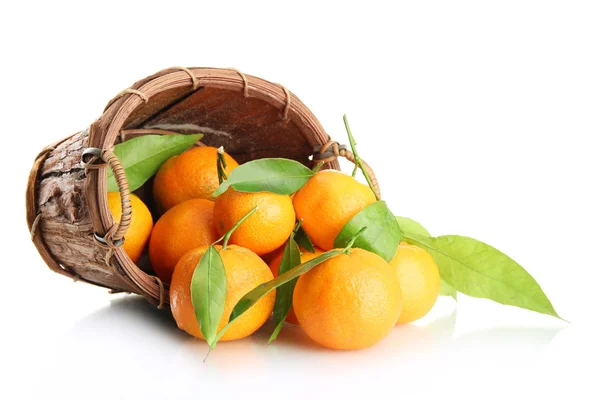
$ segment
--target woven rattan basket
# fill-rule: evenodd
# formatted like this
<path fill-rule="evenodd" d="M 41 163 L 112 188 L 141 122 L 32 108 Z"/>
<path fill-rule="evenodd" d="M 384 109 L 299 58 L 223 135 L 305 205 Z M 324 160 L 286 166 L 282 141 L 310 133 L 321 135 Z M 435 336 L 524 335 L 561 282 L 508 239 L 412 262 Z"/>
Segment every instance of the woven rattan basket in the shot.
<path fill-rule="evenodd" d="M 352 153 L 331 141 L 316 118 L 301 101 L 284 87 L 231 69 L 177 67 L 161 71 L 137 82 L 110 101 L 100 118 L 87 129 L 43 149 L 37 157 L 30 173 L 26 195 L 27 221 L 34 244 L 50 269 L 75 280 L 109 288 L 113 292 L 128 292 L 140 294 L 160 307 L 168 305 L 168 288 L 146 268 L 141 268 L 130 260 L 120 246 L 129 224 L 129 189 L 122 166 L 112 151 L 114 145 L 134 137 L 147 134 L 178 134 L 203 133 L 202 144 L 218 147 L 222 145 L 240 163 L 263 157 L 284 157 L 294 159 L 310 166 L 317 160 L 326 161 L 325 167 L 338 169 L 337 155 L 353 161 Z M 107 206 L 107 168 L 112 168 L 119 185 L 123 214 L 121 221 L 114 221 Z M 135 192 L 146 199 L 149 194 L 147 185 Z"/>

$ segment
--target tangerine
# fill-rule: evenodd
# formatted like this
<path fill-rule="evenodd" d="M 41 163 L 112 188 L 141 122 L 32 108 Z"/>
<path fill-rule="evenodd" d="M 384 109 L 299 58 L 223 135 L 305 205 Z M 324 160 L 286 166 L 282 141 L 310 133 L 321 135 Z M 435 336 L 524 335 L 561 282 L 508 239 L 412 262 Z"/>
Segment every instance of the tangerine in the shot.
<path fill-rule="evenodd" d="M 368 186 L 362 184 L 350 176 L 335 170 L 324 170 L 316 173 L 300 190 L 295 193 L 293 203 L 297 218 L 303 220 L 303 228 L 317 246 L 326 251 L 333 249 L 335 239 L 344 226 L 349 220 L 366 206 L 376 201 L 376 197 Z"/>
<path fill-rule="evenodd" d="M 151 234 L 153 227 L 153 221 L 152 216 L 148 208 L 136 194 L 130 194 L 130 198 L 132 209 L 132 214 L 130 224 L 124 238 L 125 240 L 122 247 L 126 253 L 134 263 L 139 260 Z M 120 195 L 118 192 L 107 192 L 108 207 L 114 219 L 118 224 L 122 214 Z"/>
<path fill-rule="evenodd" d="M 349 249 L 349 254 L 337 255 L 318 265 L 300 277 L 296 285 L 293 296 L 293 306 L 300 325 L 310 338 L 323 346 L 335 349 L 359 349 L 371 346 L 386 337 L 395 325 L 401 313 L 402 301 L 402 291 L 394 269 L 380 256 L 362 249 Z"/>
<path fill-rule="evenodd" d="M 434 305 L 438 297 L 440 288 L 440 275 L 439 270 L 432 256 L 424 250 L 416 246 L 401 241 L 395 255 L 389 264 L 396 270 L 403 293 L 402 307 L 402 311 L 397 322 L 398 324 L 411 322 L 420 319 L 428 313 Z"/>
<path fill-rule="evenodd" d="M 230 242 L 247 248 L 259 255 L 264 255 L 271 252 L 281 246 L 289 237 L 294 227 L 296 219 L 292 202 L 289 196 L 266 192 L 250 193 L 240 192 L 230 188 L 225 192 L 218 196 L 215 202 L 214 215 L 215 226 L 218 232 L 222 235 L 229 231 L 235 224 L 251 210 L 257 206 L 257 210 L 244 221 L 231 235 Z"/>
<path fill-rule="evenodd" d="M 214 228 L 213 215 L 214 202 L 203 199 L 192 199 L 179 204 L 169 210 L 159 218 L 152 232 L 149 248 L 150 261 L 155 272 L 160 279 L 168 283 L 175 267 L 180 258 L 188 251 L 194 248 L 214 243 L 220 237 Z"/>
<path fill-rule="evenodd" d="M 248 249 L 234 245 L 229 245 L 226 250 L 217 244 L 217 249 L 222 259 L 227 281 L 226 300 L 223 316 L 219 324 L 218 330 L 222 329 L 228 322 L 233 308 L 244 295 L 259 285 L 273 279 L 271 271 L 261 258 Z M 208 245 L 191 250 L 181 257 L 175 268 L 170 286 L 171 310 L 179 328 L 198 338 L 204 339 L 197 320 L 191 298 L 191 280 L 196 266 L 208 248 Z M 228 329 L 219 340 L 226 341 L 239 339 L 249 336 L 262 326 L 272 313 L 275 299 L 275 292 L 272 291 L 243 313 Z"/>
<path fill-rule="evenodd" d="M 153 193 L 156 204 L 160 211 L 164 212 L 176 205 L 190 199 L 199 198 L 213 201 L 214 199 L 212 195 L 219 185 L 217 166 L 217 148 L 207 146 L 205 147 L 194 147 L 187 150 L 180 155 L 169 158 L 161 167 L 156 174 L 153 185 Z M 224 156 L 227 166 L 225 170 L 227 175 L 239 164 L 225 152 Z"/>

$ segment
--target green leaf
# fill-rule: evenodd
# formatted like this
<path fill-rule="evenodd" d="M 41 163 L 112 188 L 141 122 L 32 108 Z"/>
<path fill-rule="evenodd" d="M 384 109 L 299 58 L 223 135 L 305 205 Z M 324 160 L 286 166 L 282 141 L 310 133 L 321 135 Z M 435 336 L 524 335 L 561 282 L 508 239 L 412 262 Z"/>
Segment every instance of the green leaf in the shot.
<path fill-rule="evenodd" d="M 334 249 L 322 254 L 317 257 L 295 267 L 280 275 L 276 278 L 260 285 L 242 297 L 233 308 L 229 318 L 229 322 L 218 334 L 215 343 L 218 341 L 235 320 L 262 298 L 273 290 L 299 277 L 321 263 L 335 256 L 342 254 L 346 250 L 338 249 Z"/>
<path fill-rule="evenodd" d="M 410 243 L 418 246 L 428 251 L 434 258 L 440 270 L 441 277 L 459 291 L 473 297 L 486 298 L 502 304 L 515 306 L 560 318 L 549 300 L 533 277 L 522 267 L 506 255 L 491 246 L 472 238 L 454 235 L 450 235 L 433 238 L 409 234 L 405 234 L 405 239 Z"/>
<path fill-rule="evenodd" d="M 136 190 L 155 174 L 163 163 L 171 157 L 180 154 L 202 138 L 202 134 L 196 134 L 192 135 L 147 135 L 135 138 L 116 145 L 114 151 L 124 168 L 131 192 Z M 114 192 L 119 190 L 111 169 L 109 167 L 107 187 L 109 192 Z"/>
<path fill-rule="evenodd" d="M 431 235 L 421 224 L 414 220 L 406 217 L 396 216 L 396 219 L 402 231 L 402 232 L 411 233 L 427 237 L 431 237 Z"/>
<path fill-rule="evenodd" d="M 279 287 L 277 290 L 275 303 L 273 312 L 274 320 L 276 325 L 275 329 L 268 342 L 269 344 L 276 339 L 290 310 L 292 307 L 292 298 L 294 289 L 298 278 L 296 278 Z M 293 268 L 301 264 L 301 254 L 298 245 L 294 239 L 294 234 L 292 234 L 289 239 L 284 249 L 283 255 L 279 266 L 278 275 L 281 275 Z"/>
<path fill-rule="evenodd" d="M 367 206 L 353 217 L 342 229 L 334 241 L 334 247 L 339 248 L 344 248 L 349 239 L 364 227 L 368 228 L 359 236 L 354 243 L 354 247 L 361 248 L 379 255 L 388 262 L 394 257 L 400 241 L 402 233 L 395 217 L 389 209 L 384 201 L 378 201 Z"/>
<path fill-rule="evenodd" d="M 228 179 L 220 185 L 213 194 L 215 197 L 223 193 L 230 187 L 238 191 L 245 192 L 270 192 L 285 195 L 291 195 L 302 187 L 314 174 L 311 170 L 299 162 L 292 160 L 280 158 L 265 158 L 248 162 L 234 169 L 229 175 Z"/>
<path fill-rule="evenodd" d="M 223 315 L 225 306 L 227 286 L 226 275 L 223 263 L 218 251 L 212 244 L 202 257 L 196 267 L 193 274 L 190 287 L 191 291 L 191 298 L 197 320 L 200 326 L 200 329 L 208 344 L 213 348 L 216 343 L 216 336 L 219 324 Z"/>
<path fill-rule="evenodd" d="M 301 226 L 300 227 L 297 231 L 294 238 L 297 244 L 303 248 L 304 249 L 312 253 L 315 253 L 315 250 L 311 240 L 307 233 L 306 233 L 304 229 L 303 230 Z"/>
<path fill-rule="evenodd" d="M 427 237 L 431 237 L 431 235 L 421 224 L 416 221 L 406 217 L 395 216 L 403 233 L 406 234 L 414 234 L 423 236 Z M 457 291 L 452 286 L 442 279 L 441 278 L 441 282 L 439 296 L 450 296 L 457 300 Z"/>

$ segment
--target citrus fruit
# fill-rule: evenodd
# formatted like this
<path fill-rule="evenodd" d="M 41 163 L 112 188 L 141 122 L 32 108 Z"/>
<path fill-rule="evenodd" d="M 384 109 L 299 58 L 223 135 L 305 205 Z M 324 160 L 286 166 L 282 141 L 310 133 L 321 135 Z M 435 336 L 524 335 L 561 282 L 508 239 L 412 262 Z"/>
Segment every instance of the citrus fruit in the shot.
<path fill-rule="evenodd" d="M 401 313 L 397 323 L 405 323 L 414 321 L 426 315 L 431 309 L 435 303 L 438 297 L 440 288 L 440 276 L 438 268 L 432 256 L 424 250 L 416 246 L 401 242 L 394 257 L 389 264 L 396 270 L 403 293 L 403 304 Z"/>
<path fill-rule="evenodd" d="M 234 245 L 229 245 L 224 251 L 221 246 L 216 246 L 222 259 L 226 275 L 227 284 L 225 309 L 219 325 L 218 330 L 222 329 L 228 322 L 232 309 L 244 295 L 259 285 L 273 279 L 273 276 L 269 268 L 260 257 L 248 249 Z M 196 337 L 203 339 L 195 314 L 192 302 L 190 285 L 194 270 L 208 247 L 204 246 L 187 252 L 177 263 L 170 286 L 171 310 L 179 328 Z M 220 340 L 224 341 L 240 339 L 249 336 L 264 324 L 272 313 L 275 299 L 275 291 L 272 291 L 243 313 L 229 328 Z"/>
<path fill-rule="evenodd" d="M 212 195 L 219 185 L 217 166 L 217 148 L 208 147 L 194 147 L 177 156 L 173 156 L 164 163 L 156 174 L 153 185 L 153 192 L 155 201 L 159 210 L 163 212 L 184 201 L 196 198 L 214 200 Z M 227 175 L 239 164 L 225 152 L 224 156 L 227 166 L 225 170 Z"/>
<path fill-rule="evenodd" d="M 402 292 L 394 269 L 380 256 L 362 249 L 351 249 L 349 254 L 338 255 L 318 265 L 299 278 L 293 294 L 293 306 L 300 325 L 310 338 L 323 346 L 335 349 L 357 349 L 369 347 L 386 337 L 395 325 L 400 315 L 402 302 Z"/>
<path fill-rule="evenodd" d="M 225 192 L 218 196 L 215 202 L 214 217 L 216 229 L 222 235 L 227 232 L 254 207 L 258 206 L 257 210 L 246 219 L 232 234 L 230 242 L 247 248 L 259 255 L 264 255 L 280 247 L 289 237 L 294 227 L 296 219 L 292 202 L 289 196 L 266 192 L 251 193 L 239 192 L 230 188 Z"/>
<path fill-rule="evenodd" d="M 350 176 L 334 170 L 324 170 L 317 173 L 295 194 L 293 203 L 297 218 L 303 220 L 303 228 L 310 237 L 315 245 L 325 250 L 333 249 L 335 239 L 344 226 L 349 220 L 366 206 L 376 201 L 375 196 L 368 186 L 362 184 Z"/>
<path fill-rule="evenodd" d="M 175 267 L 180 258 L 188 251 L 194 248 L 214 243 L 219 237 L 214 227 L 213 218 L 214 202 L 202 199 L 192 199 L 177 205 L 161 216 L 155 225 L 150 239 L 149 252 L 150 261 L 155 272 L 160 279 L 168 283 Z"/>
<path fill-rule="evenodd" d="M 269 266 L 275 278 L 279 275 L 279 269 L 280 265 L 283 255 L 284 249 L 281 249 L 279 253 L 269 264 Z M 318 256 L 323 253 L 320 249 L 316 248 L 314 254 L 306 250 L 301 248 L 301 263 L 304 263 Z M 286 318 L 286 322 L 294 324 L 298 324 L 298 321 L 294 311 L 293 307 L 291 308 Z"/>
<path fill-rule="evenodd" d="M 124 238 L 125 240 L 122 246 L 126 253 L 134 263 L 138 261 L 141 256 L 150 236 L 153 226 L 153 221 L 151 213 L 147 207 L 136 195 L 130 193 L 130 198 L 132 209 L 132 214 L 130 224 Z M 120 196 L 119 192 L 107 192 L 108 207 L 116 223 L 118 223 L 122 214 Z"/>

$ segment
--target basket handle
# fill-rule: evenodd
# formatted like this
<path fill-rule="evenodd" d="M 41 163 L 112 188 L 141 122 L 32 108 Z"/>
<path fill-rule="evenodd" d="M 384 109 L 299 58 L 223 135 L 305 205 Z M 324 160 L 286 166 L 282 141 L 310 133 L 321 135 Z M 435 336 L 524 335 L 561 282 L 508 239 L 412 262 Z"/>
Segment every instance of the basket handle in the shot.
<path fill-rule="evenodd" d="M 98 148 L 88 148 L 82 152 L 82 163 L 86 169 L 99 169 L 108 166 L 112 169 L 119 191 L 120 196 L 122 213 L 119 222 L 114 224 L 103 236 L 96 233 L 94 235 L 95 240 L 101 244 L 109 248 L 113 249 L 120 246 L 124 243 L 124 237 L 130 225 L 132 216 L 132 209 L 130 197 L 130 191 L 124 168 L 118 158 L 111 149 L 102 150 Z"/>
<path fill-rule="evenodd" d="M 340 144 L 334 141 L 330 141 L 321 146 L 313 146 L 313 161 L 328 163 L 336 159 L 341 156 L 356 165 L 356 159 L 352 151 L 347 149 L 346 145 Z M 373 170 L 364 159 L 361 159 L 363 165 L 373 185 L 373 188 L 376 193 L 377 198 L 381 198 L 380 187 L 375 174 Z"/>
<path fill-rule="evenodd" d="M 112 170 L 119 190 L 122 214 L 118 223 L 114 223 L 103 236 L 94 232 L 94 238 L 98 246 L 106 249 L 105 262 L 108 267 L 112 266 L 111 260 L 117 248 L 123 245 L 125 235 L 131 223 L 132 209 L 130 197 L 131 193 L 123 166 L 118 158 L 111 149 L 88 148 L 82 152 L 82 163 L 86 169 L 100 169 L 109 166 Z M 158 277 L 148 275 L 137 268 L 133 262 L 127 263 L 118 260 L 117 265 L 121 267 L 129 282 L 136 288 L 135 292 L 144 296 L 152 303 L 157 303 L 159 309 L 168 303 L 168 290 Z M 97 227 L 96 223 L 101 221 L 99 206 L 96 202 L 92 203 L 86 195 L 88 202 L 88 211 L 95 227 Z M 92 184 L 93 192 L 95 196 L 99 187 Z M 90 183 L 89 177 L 86 184 Z M 100 229 L 104 228 L 100 224 Z"/>

